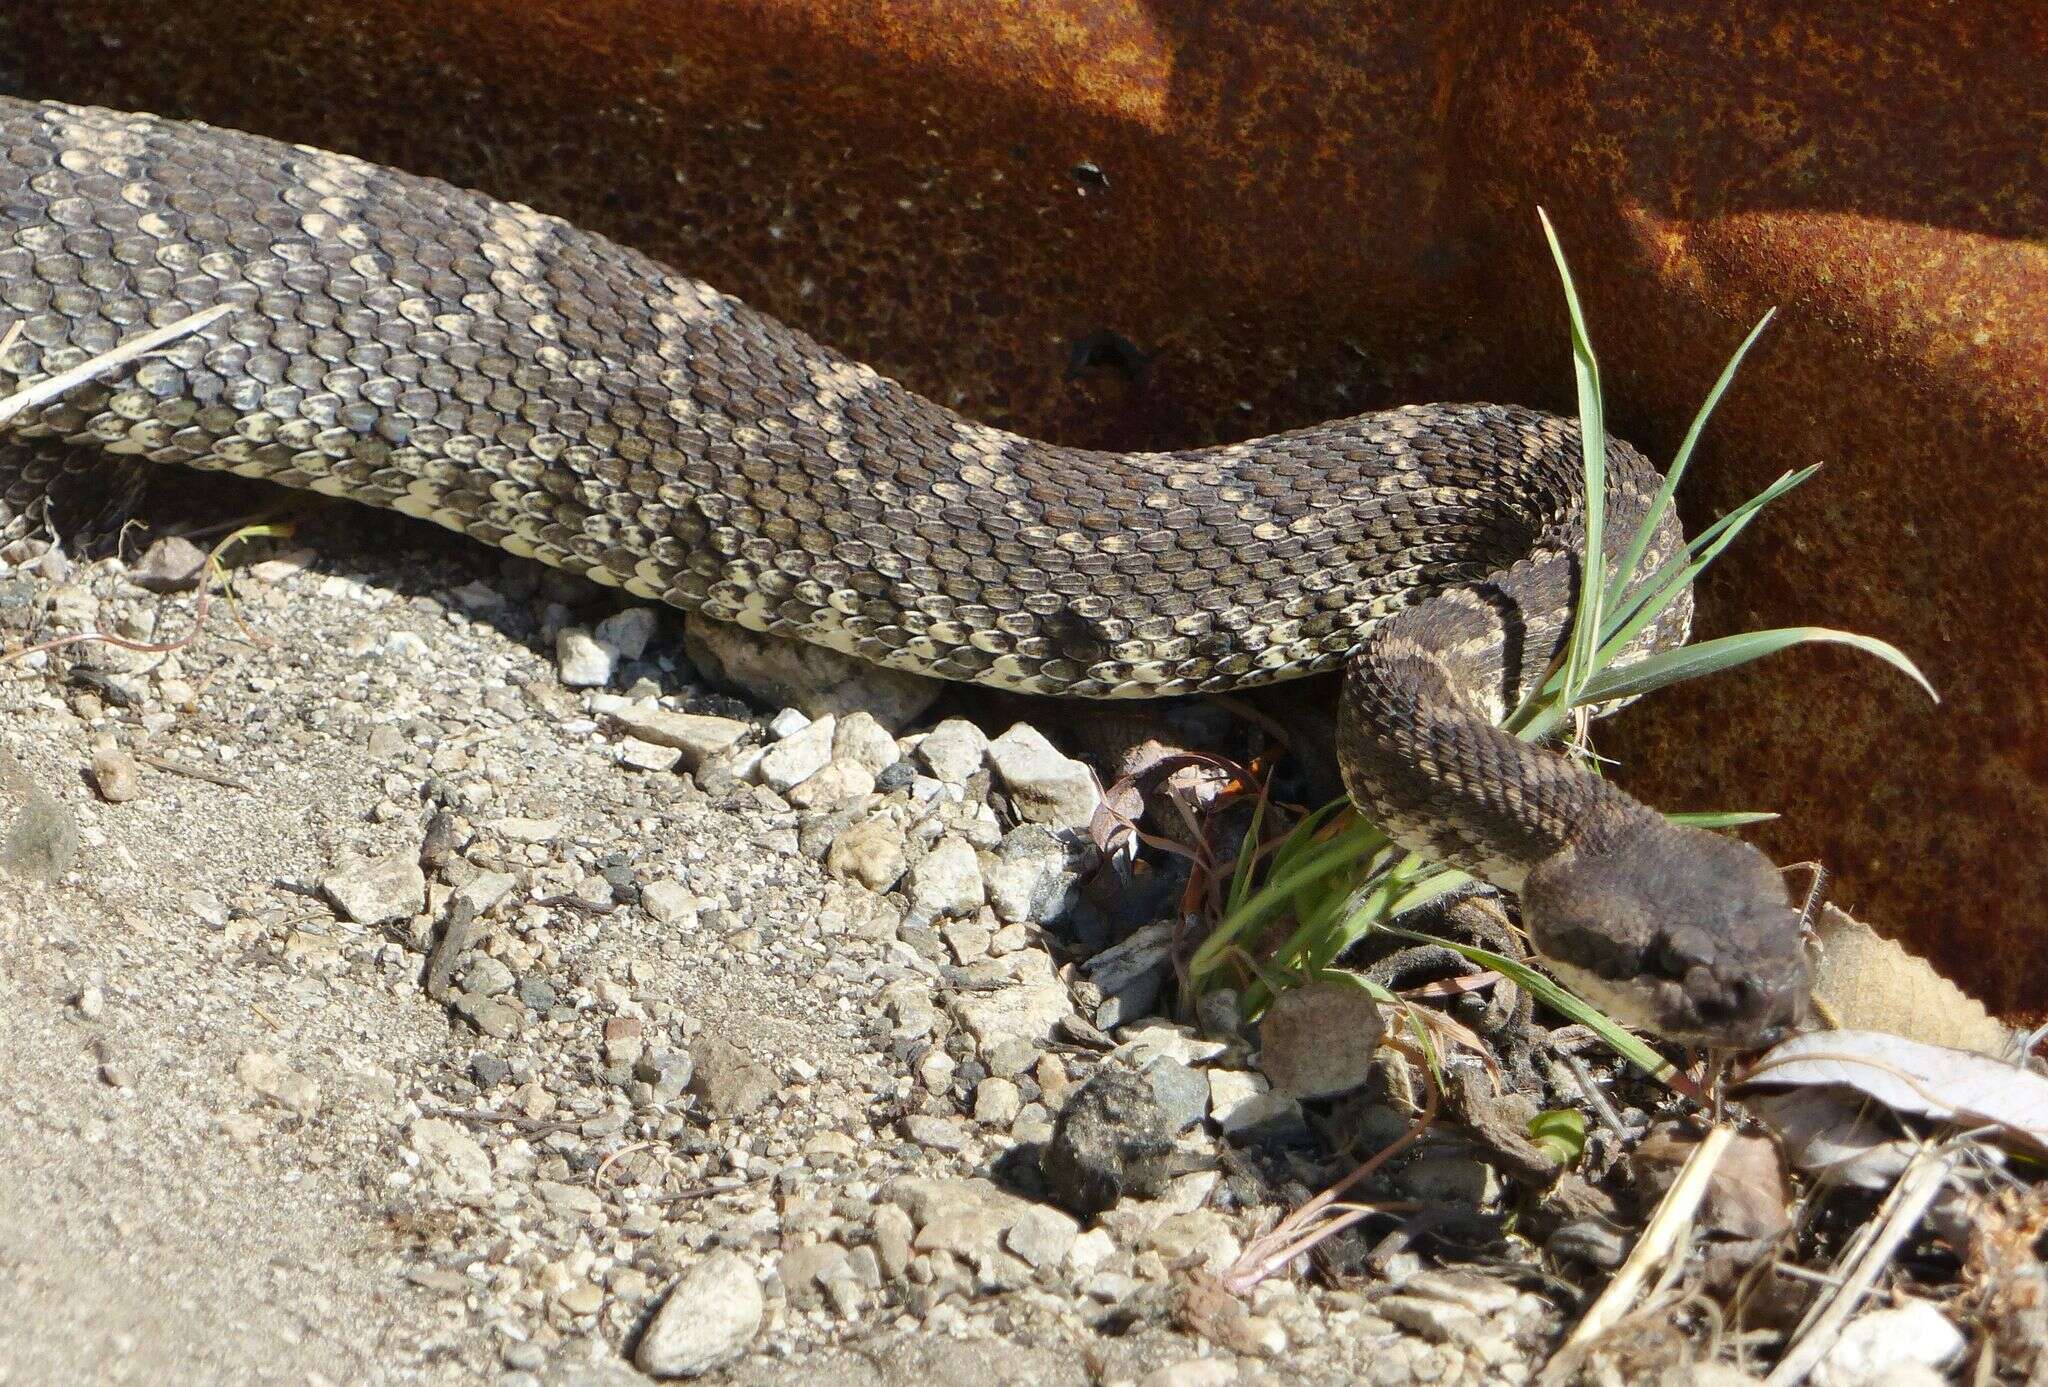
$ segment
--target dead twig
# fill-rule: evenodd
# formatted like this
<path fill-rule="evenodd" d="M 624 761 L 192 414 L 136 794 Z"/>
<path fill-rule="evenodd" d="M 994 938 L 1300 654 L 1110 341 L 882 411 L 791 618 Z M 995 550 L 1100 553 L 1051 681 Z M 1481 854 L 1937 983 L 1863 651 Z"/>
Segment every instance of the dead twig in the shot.
<path fill-rule="evenodd" d="M 1675 1256 L 1675 1250 L 1692 1228 L 1694 1214 L 1707 1191 L 1712 1174 L 1735 1133 L 1733 1126 L 1718 1126 L 1711 1129 L 1688 1158 L 1626 1261 L 1550 1360 L 1538 1381 L 1544 1383 L 1564 1381 L 1593 1344 L 1627 1315 L 1652 1270 Z"/>
<path fill-rule="evenodd" d="M 1331 1186 L 1282 1219 L 1271 1230 L 1252 1241 L 1219 1281 L 1232 1294 L 1242 1295 L 1301 1255 L 1331 1236 L 1376 1213 L 1409 1212 L 1419 1206 L 1410 1201 L 1380 1205 L 1338 1203 L 1341 1196 L 1422 1137 L 1438 1117 L 1441 1090 L 1433 1078 L 1428 1080 L 1425 1107 L 1408 1130 Z"/>
<path fill-rule="evenodd" d="M 233 304 L 218 304 L 131 339 L 102 354 L 22 388 L 0 400 L 0 430 L 29 409 L 54 401 L 73 389 L 102 376 L 180 338 L 196 333 L 239 308 Z M 0 350 L 11 344 L 20 329 L 18 323 L 12 327 Z"/>
<path fill-rule="evenodd" d="M 1848 1320 L 1944 1186 L 1968 1151 L 1968 1137 L 1923 1145 L 1900 1176 L 1874 1218 L 1857 1231 L 1838 1264 L 1848 1266 L 1832 1293 L 1818 1299 L 1794 1334 L 1792 1344 L 1765 1381 L 1765 1387 L 1791 1387 L 1804 1380 L 1835 1343 Z"/>
<path fill-rule="evenodd" d="M 204 781 L 221 787 L 247 792 L 254 788 L 247 782 L 229 775 L 150 753 L 137 753 L 136 759 L 142 763 L 165 772 Z"/>

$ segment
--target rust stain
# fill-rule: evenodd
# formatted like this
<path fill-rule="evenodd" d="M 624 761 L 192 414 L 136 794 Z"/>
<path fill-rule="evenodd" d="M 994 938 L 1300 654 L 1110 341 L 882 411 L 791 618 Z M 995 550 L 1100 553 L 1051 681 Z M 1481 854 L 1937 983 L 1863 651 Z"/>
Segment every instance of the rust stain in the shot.
<path fill-rule="evenodd" d="M 1441 8 L 1317 0 L 1283 8 L 1238 0 L 694 0 L 459 0 L 427 9 L 406 0 L 221 0 L 207 7 L 48 0 L 0 10 L 0 89 L 158 110 L 315 142 L 520 198 L 647 248 L 980 417 L 1080 445 L 1163 448 L 1244 436 L 1411 399 L 1496 397 L 1569 408 L 1562 314 L 1532 209 L 1549 207 L 1574 258 L 1622 433 L 1667 456 L 1728 352 L 1767 305 L 1782 316 L 1709 432 L 1684 503 L 1697 524 L 1790 467 L 1821 460 L 1824 474 L 1753 533 L 1703 594 L 1708 630 L 1817 621 L 1887 636 L 1922 660 L 1948 700 L 1938 712 L 1868 661 L 1805 653 L 1652 701 L 1610 735 L 1636 787 L 1670 806 L 1769 807 L 1786 816 L 1763 836 L 1783 860 L 1823 855 L 1842 873 L 1842 903 L 1911 940 L 2011 1017 L 2048 1014 L 2048 545 L 2048 102 L 2048 12 L 1971 0 L 1929 9 L 1476 1 Z M 1109 333 L 1133 344 L 1143 368 L 1067 372 L 1070 346 Z"/>

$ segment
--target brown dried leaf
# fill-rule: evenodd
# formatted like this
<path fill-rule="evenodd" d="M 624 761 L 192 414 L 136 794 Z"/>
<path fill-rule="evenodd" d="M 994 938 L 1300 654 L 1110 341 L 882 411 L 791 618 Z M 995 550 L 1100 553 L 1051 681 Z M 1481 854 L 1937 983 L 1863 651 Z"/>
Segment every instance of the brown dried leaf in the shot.
<path fill-rule="evenodd" d="M 1738 1136 L 1730 1141 L 1713 1171 L 1698 1216 L 1699 1226 L 1744 1241 L 1775 1238 L 1789 1227 L 1789 1196 L 1778 1146 L 1766 1137 Z M 1667 1189 L 1694 1150 L 1699 1141 L 1668 1126 L 1650 1132 L 1631 1155 L 1631 1165 L 1648 1188 L 1659 1193 Z"/>
<path fill-rule="evenodd" d="M 2007 1053 L 2013 1032 L 1988 1014 L 1983 1005 L 1934 971 L 1927 963 L 1831 905 L 1824 909 L 1814 929 L 1820 945 L 1814 993 L 1844 1029 L 1886 1032 L 1930 1044 L 1995 1056 Z"/>

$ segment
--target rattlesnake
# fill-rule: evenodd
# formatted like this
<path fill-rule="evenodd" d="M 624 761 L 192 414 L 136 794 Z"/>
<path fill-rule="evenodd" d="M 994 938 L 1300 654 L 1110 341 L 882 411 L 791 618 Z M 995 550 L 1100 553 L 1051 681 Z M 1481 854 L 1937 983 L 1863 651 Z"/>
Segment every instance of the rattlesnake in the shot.
<path fill-rule="evenodd" d="M 0 396 L 210 304 L 238 310 L 114 376 L 24 413 L 0 450 L 0 521 L 60 496 L 82 455 L 222 469 L 405 512 L 648 598 L 907 671 L 1045 694 L 1129 698 L 1233 689 L 1343 667 L 1338 759 L 1352 799 L 1399 842 L 1520 893 L 1527 932 L 1546 961 L 1623 1017 L 1678 1038 L 1737 1045 L 1767 1039 L 1795 1019 L 1807 989 L 1797 917 L 1772 864 L 1740 841 L 1670 824 L 1599 777 L 1495 727 L 1543 678 L 1565 638 L 1585 529 L 1577 423 L 1513 405 L 1431 404 L 1392 409 L 1229 446 L 1126 455 L 1055 446 L 969 421 L 654 259 L 530 209 L 324 151 L 148 116 L 0 99 L 0 311 L 22 327 L 0 364 Z M 1627 444 L 1608 444 L 1607 533 L 1622 546 L 1656 500 L 1657 473 Z M 1662 515 L 1640 574 L 1653 572 L 1683 544 L 1675 515 Z M 1689 600 L 1647 631 L 1636 654 L 1684 641 Z"/>

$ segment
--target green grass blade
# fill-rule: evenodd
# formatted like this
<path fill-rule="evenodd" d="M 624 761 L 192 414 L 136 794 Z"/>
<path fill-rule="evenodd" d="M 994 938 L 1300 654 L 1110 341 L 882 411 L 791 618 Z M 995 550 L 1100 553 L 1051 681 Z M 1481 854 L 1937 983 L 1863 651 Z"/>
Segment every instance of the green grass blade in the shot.
<path fill-rule="evenodd" d="M 1777 820 L 1780 816 L 1771 811 L 1696 811 L 1692 812 L 1669 812 L 1663 816 L 1672 824 L 1715 830 L 1745 826 Z"/>
<path fill-rule="evenodd" d="M 1499 973 L 1565 1017 L 1588 1026 L 1616 1053 L 1661 1082 L 1676 1069 L 1639 1038 L 1544 974 L 1517 960 L 1487 950 L 1395 926 L 1384 926 L 1386 933 L 1447 948 L 1473 962 Z"/>
<path fill-rule="evenodd" d="M 1418 854 L 1410 854 L 1361 896 L 1353 895 L 1352 900 L 1360 902 L 1346 916 L 1340 926 L 1297 932 L 1289 947 L 1300 949 L 1300 969 L 1312 973 L 1328 967 L 1375 929 L 1473 881 L 1469 874 L 1453 869 L 1437 869 L 1417 880 L 1414 875 L 1429 865 Z"/>
<path fill-rule="evenodd" d="M 1783 474 L 1763 490 L 1706 527 L 1688 543 L 1688 551 L 1696 555 L 1715 544 L 1729 528 L 1746 526 L 1756 513 L 1813 476 L 1820 470 L 1821 464 L 1811 464 L 1805 467 Z"/>
<path fill-rule="evenodd" d="M 1647 583 L 1625 610 L 1611 615 L 1597 658 L 1599 667 L 1604 670 L 1703 573 L 1771 501 L 1814 474 L 1818 464 L 1784 476 L 1707 529 L 1688 546 L 1689 560 L 1672 560 Z"/>
<path fill-rule="evenodd" d="M 1315 834 L 1350 803 L 1347 798 L 1339 798 L 1324 805 L 1311 813 L 1291 830 L 1274 853 L 1269 864 L 1268 879 L 1285 870 L 1299 859 L 1301 855 L 1316 848 Z"/>
<path fill-rule="evenodd" d="M 1262 795 L 1255 803 L 1250 824 L 1241 843 L 1227 898 L 1226 916 L 1241 906 L 1250 890 L 1253 869 L 1260 841 L 1259 836 L 1268 800 Z"/>
<path fill-rule="evenodd" d="M 1846 645 L 1874 656 L 1909 676 L 1937 703 L 1939 699 L 1931 684 L 1907 656 L 1889 643 L 1874 638 L 1822 627 L 1795 627 L 1733 635 L 1661 652 L 1624 667 L 1604 669 L 1594 676 L 1581 694 L 1588 701 L 1637 696 L 1667 685 L 1723 671 L 1800 644 L 1823 643 Z"/>
<path fill-rule="evenodd" d="M 1463 870 L 1445 868 L 1436 871 L 1407 887 L 1392 902 L 1388 910 L 1389 918 L 1398 917 L 1422 906 L 1444 895 L 1473 883 L 1474 878 Z"/>
<path fill-rule="evenodd" d="M 1607 605 L 1611 608 L 1621 601 L 1627 586 L 1652 541 L 1658 520 L 1673 497 L 1708 421 L 1738 372 L 1745 357 L 1774 317 L 1776 311 L 1773 307 L 1763 315 L 1731 357 L 1696 414 L 1683 441 L 1666 471 L 1660 490 L 1608 588 Z"/>
<path fill-rule="evenodd" d="M 1290 902 L 1296 891 L 1323 876 L 1349 866 L 1383 847 L 1388 840 L 1374 828 L 1362 821 L 1330 841 L 1292 854 L 1286 868 L 1269 872 L 1267 882 L 1224 918 L 1202 943 L 1189 963 L 1190 975 L 1198 987 L 1220 963 L 1240 935 L 1275 914 Z"/>
<path fill-rule="evenodd" d="M 1565 670 L 1565 689 L 1576 690 L 1593 672 L 1598 647 L 1603 599 L 1607 584 L 1604 557 L 1604 515 L 1606 444 L 1603 395 L 1597 363 L 1573 279 L 1554 228 L 1544 209 L 1537 211 L 1563 287 L 1571 329 L 1571 345 L 1582 437 L 1582 455 L 1585 479 L 1584 552 L 1580 587 Z"/>

